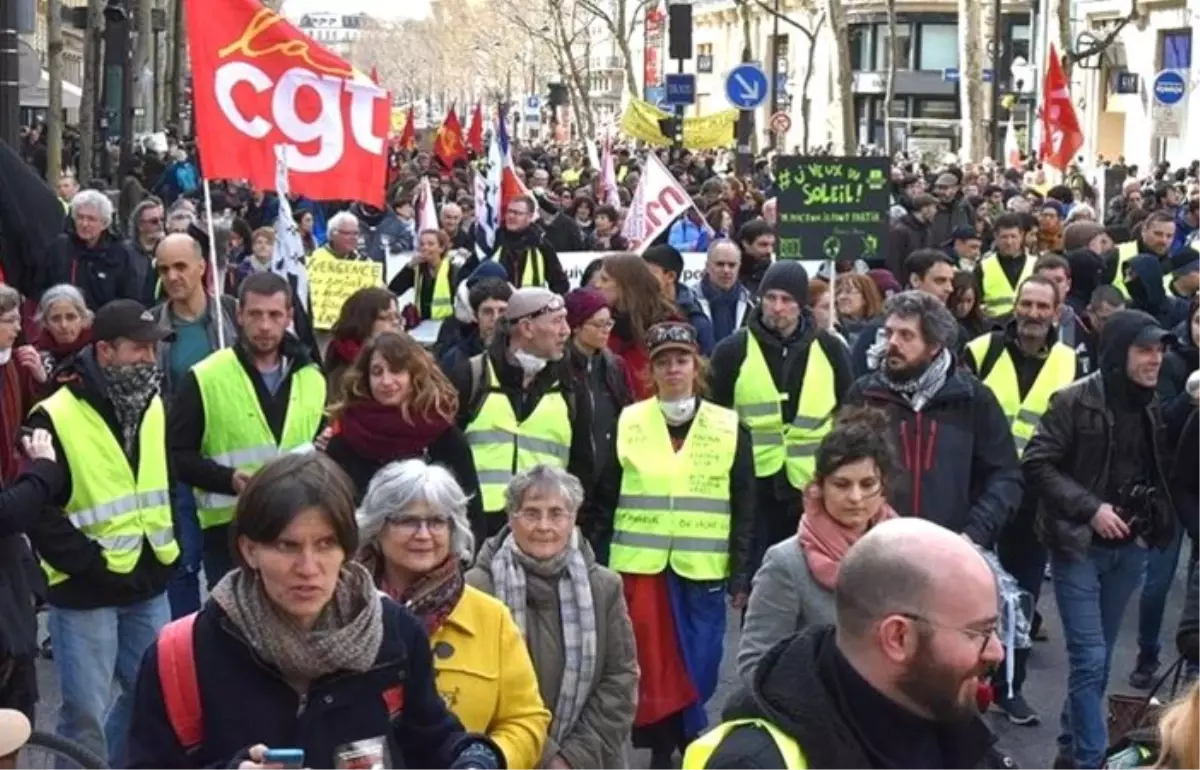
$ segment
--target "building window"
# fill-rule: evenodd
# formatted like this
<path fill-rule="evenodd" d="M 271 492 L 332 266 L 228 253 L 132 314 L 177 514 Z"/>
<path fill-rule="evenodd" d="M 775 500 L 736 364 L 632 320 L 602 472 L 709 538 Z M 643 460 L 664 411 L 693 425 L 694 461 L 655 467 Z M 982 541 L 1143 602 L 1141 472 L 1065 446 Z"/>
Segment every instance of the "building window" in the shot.
<path fill-rule="evenodd" d="M 959 118 L 959 102 L 954 99 L 914 99 L 913 117 L 917 118 L 947 120 L 955 120 Z"/>
<path fill-rule="evenodd" d="M 884 71 L 888 69 L 892 51 L 888 26 L 884 24 L 875 26 L 876 45 L 874 55 L 875 71 Z M 912 53 L 912 29 L 910 24 L 896 24 L 898 50 L 897 69 L 911 69 Z"/>
<path fill-rule="evenodd" d="M 1192 34 L 1191 29 L 1170 31 L 1163 33 L 1161 55 L 1161 69 L 1189 70 L 1192 62 L 1191 39 Z"/>
<path fill-rule="evenodd" d="M 872 69 L 871 43 L 873 27 L 869 25 L 851 25 L 848 31 L 850 42 L 850 59 L 852 71 L 866 71 Z"/>
<path fill-rule="evenodd" d="M 918 63 L 917 69 L 925 71 L 941 71 L 958 67 L 958 29 L 956 24 L 921 24 L 920 28 L 920 39 Z"/>

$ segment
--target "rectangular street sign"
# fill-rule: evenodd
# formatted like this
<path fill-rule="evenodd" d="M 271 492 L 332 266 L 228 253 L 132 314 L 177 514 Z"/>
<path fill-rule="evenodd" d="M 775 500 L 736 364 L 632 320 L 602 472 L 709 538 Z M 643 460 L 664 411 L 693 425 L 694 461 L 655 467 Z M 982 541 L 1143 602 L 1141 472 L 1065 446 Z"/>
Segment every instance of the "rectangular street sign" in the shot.
<path fill-rule="evenodd" d="M 695 103 L 696 95 L 696 86 L 695 75 L 690 73 L 675 73 L 666 75 L 666 103 L 670 105 L 691 105 Z"/>

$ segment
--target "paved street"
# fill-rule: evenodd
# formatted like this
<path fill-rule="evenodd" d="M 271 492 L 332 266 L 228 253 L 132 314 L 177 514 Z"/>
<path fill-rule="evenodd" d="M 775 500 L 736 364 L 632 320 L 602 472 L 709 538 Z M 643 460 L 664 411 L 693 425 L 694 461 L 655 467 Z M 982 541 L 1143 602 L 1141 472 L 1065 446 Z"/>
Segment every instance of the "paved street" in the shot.
<path fill-rule="evenodd" d="M 1054 757 L 1058 715 L 1065 693 L 1067 664 L 1061 631 L 1050 585 L 1046 582 L 1040 606 L 1046 618 L 1048 641 L 1035 644 L 1024 694 L 1030 703 L 1044 717 L 1041 725 L 1030 727 L 1014 726 L 994 712 L 987 717 L 1000 737 L 1000 744 L 1022 768 L 1048 767 Z M 1114 691 L 1129 691 L 1126 680 L 1136 658 L 1137 602 L 1135 597 L 1127 611 L 1113 665 L 1112 687 Z M 738 636 L 736 617 L 731 614 L 719 690 L 709 705 L 710 716 L 715 720 L 721 706 L 735 685 L 735 668 L 733 664 Z M 39 667 L 39 679 L 42 695 L 38 718 L 40 728 L 47 729 L 55 724 L 59 696 L 58 687 L 51 662 L 43 661 Z M 1174 633 L 1182 607 L 1186 557 L 1182 559 L 1169 600 L 1163 632 L 1164 655 L 1173 655 Z M 636 752 L 633 764 L 635 768 L 648 768 L 649 752 Z"/>

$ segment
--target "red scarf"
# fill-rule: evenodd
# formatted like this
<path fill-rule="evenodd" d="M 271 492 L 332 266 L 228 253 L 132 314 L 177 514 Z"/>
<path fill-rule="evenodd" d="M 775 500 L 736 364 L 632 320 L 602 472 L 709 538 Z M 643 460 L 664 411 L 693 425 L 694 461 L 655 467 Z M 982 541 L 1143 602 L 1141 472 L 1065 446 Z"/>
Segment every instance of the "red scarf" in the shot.
<path fill-rule="evenodd" d="M 46 327 L 42 329 L 35 345 L 37 350 L 48 353 L 57 362 L 79 351 L 91 341 L 91 328 L 86 326 L 72 343 L 59 343 Z"/>
<path fill-rule="evenodd" d="M 408 421 L 397 407 L 385 406 L 374 401 L 358 401 L 350 404 L 340 417 L 340 432 L 350 449 L 360 456 L 381 463 L 421 456 L 433 442 L 452 426 L 451 421 L 439 415 L 417 416 Z"/>
<path fill-rule="evenodd" d="M 330 347 L 333 352 L 330 356 L 330 364 L 340 361 L 352 366 L 357 359 L 363 345 L 362 341 L 354 340 L 349 338 L 341 339 L 334 338 L 330 343 Z"/>
<path fill-rule="evenodd" d="M 834 590 L 841 561 L 851 546 L 866 532 L 879 523 L 897 516 L 896 512 L 885 502 L 877 514 L 869 520 L 863 533 L 857 533 L 841 524 L 828 513 L 824 506 L 816 485 L 811 485 L 805 490 L 804 511 L 800 521 L 798 541 L 810 571 L 818 583 L 829 591 Z"/>

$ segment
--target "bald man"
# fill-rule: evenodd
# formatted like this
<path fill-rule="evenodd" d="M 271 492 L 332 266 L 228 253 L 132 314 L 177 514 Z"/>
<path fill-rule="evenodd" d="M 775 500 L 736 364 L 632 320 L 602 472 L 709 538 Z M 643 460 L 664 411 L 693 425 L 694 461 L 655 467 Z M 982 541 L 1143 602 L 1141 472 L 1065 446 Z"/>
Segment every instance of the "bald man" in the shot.
<path fill-rule="evenodd" d="M 998 631 L 998 598 L 993 573 L 968 540 L 929 521 L 907 517 L 879 524 L 851 547 L 840 564 L 835 589 L 836 625 L 808 627 L 772 648 L 761 661 L 753 680 L 754 698 L 729 720 L 689 746 L 682 768 L 872 768 L 895 767 L 964 768 L 1013 766 L 995 747 L 995 738 L 981 718 L 976 696 L 989 671 L 1004 658 Z"/>
<path fill-rule="evenodd" d="M 166 299 L 151 310 L 157 325 L 175 331 L 174 339 L 158 344 L 158 365 L 163 377 L 160 387 L 165 399 L 171 397 L 188 370 L 218 348 L 217 322 L 213 299 L 206 290 L 205 274 L 207 262 L 199 241 L 185 233 L 167 233 L 157 245 L 154 254 L 154 267 Z M 190 486 L 177 482 L 172 487 L 172 513 L 181 554 L 176 574 L 166 589 L 174 618 L 199 610 L 200 598 L 198 579 L 202 550 L 202 537 L 197 517 L 195 500 Z M 223 325 L 226 347 L 237 341 L 236 304 L 231 297 L 222 296 L 220 321 Z"/>

